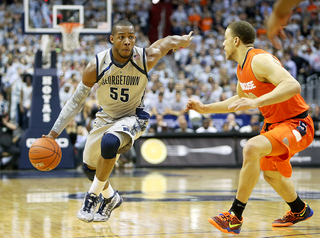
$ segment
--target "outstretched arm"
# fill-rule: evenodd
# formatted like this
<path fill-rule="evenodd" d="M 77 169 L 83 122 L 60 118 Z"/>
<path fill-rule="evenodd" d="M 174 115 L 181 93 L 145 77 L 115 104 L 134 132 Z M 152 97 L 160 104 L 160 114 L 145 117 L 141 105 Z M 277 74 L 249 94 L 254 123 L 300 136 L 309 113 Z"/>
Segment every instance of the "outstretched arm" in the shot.
<path fill-rule="evenodd" d="M 162 39 L 160 39 L 153 43 L 150 47 L 146 48 L 147 63 L 148 67 L 149 70 L 155 66 L 159 60 L 171 50 L 175 51 L 181 47 L 185 47 L 189 46 L 191 40 L 192 41 L 193 40 L 192 31 L 187 35 L 180 36 L 176 35 L 172 36 L 168 36 Z"/>
<path fill-rule="evenodd" d="M 189 99 L 186 106 L 185 111 L 186 112 L 190 110 L 193 110 L 199 112 L 200 114 L 213 113 L 227 113 L 236 111 L 228 108 L 231 104 L 239 99 L 239 97 L 240 96 L 236 95 L 223 101 L 209 104 L 204 104 L 198 100 L 196 99 Z"/>
<path fill-rule="evenodd" d="M 90 92 L 91 88 L 96 82 L 96 69 L 95 60 L 92 60 L 87 66 L 83 74 L 83 78 L 81 82 L 80 82 L 72 96 L 65 105 L 62 109 L 56 121 L 48 135 L 44 135 L 41 137 L 46 137 L 50 138 L 55 139 L 60 135 L 63 130 L 75 116 L 79 112 L 83 105 L 85 100 L 88 96 Z"/>
<path fill-rule="evenodd" d="M 186 112 L 190 110 L 194 110 L 202 114 L 211 113 L 228 113 L 238 111 L 233 108 L 230 108 L 230 104 L 231 105 L 238 100 L 243 97 L 246 97 L 240 86 L 239 82 L 238 81 L 237 88 L 237 94 L 232 97 L 220 102 L 213 103 L 204 105 L 203 103 L 198 100 L 194 99 L 189 99 L 186 106 L 185 111 Z"/>
<path fill-rule="evenodd" d="M 286 38 L 285 32 L 284 31 L 282 27 L 286 25 L 288 21 L 291 16 L 291 12 L 293 7 L 302 1 L 303 0 L 278 0 L 274 5 L 272 14 L 270 16 L 267 22 L 267 34 L 268 38 L 272 44 L 273 44 L 276 49 L 281 49 L 282 47 L 281 43 L 279 39 L 278 34 L 282 39 Z"/>

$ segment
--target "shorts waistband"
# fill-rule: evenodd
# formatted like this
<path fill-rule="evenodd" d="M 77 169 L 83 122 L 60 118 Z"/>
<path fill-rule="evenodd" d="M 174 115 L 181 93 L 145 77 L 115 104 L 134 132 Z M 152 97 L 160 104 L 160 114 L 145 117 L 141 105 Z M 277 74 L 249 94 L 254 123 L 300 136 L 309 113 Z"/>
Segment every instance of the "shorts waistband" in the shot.
<path fill-rule="evenodd" d="M 307 110 L 302 113 L 294 117 L 288 119 L 286 120 L 295 119 L 303 119 L 307 117 L 308 115 L 308 110 Z M 268 131 L 269 130 L 269 126 L 275 123 L 266 123 L 265 126 L 265 131 Z M 279 121 L 278 123 L 280 123 Z"/>
<path fill-rule="evenodd" d="M 303 119 L 307 117 L 308 115 L 308 110 L 307 110 L 302 113 L 292 118 L 289 119 Z"/>

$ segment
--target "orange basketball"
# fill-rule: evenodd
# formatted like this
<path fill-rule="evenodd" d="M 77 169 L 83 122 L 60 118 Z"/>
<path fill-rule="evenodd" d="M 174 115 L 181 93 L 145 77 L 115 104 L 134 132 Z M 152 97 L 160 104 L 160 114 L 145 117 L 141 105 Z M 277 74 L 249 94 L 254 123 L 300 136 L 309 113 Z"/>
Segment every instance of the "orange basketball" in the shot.
<path fill-rule="evenodd" d="M 29 159 L 32 165 L 37 169 L 41 171 L 49 171 L 57 167 L 60 162 L 62 153 L 61 154 L 61 149 L 59 145 L 58 145 L 56 141 L 50 138 L 39 138 L 32 144 L 29 150 Z"/>

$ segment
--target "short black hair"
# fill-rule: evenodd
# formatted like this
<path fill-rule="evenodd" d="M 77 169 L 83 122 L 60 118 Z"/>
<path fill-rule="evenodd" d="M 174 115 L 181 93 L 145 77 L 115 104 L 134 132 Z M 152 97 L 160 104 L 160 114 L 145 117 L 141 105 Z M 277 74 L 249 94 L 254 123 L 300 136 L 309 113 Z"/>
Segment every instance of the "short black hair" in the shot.
<path fill-rule="evenodd" d="M 239 37 L 239 38 L 245 45 L 249 44 L 253 44 L 255 40 L 256 36 L 256 34 L 255 30 L 251 24 L 245 21 L 237 21 L 232 23 L 227 27 L 231 30 L 231 34 L 235 37 Z"/>
<path fill-rule="evenodd" d="M 132 26 L 134 29 L 134 25 L 130 22 L 126 20 L 120 20 L 116 22 L 115 22 L 112 27 L 112 30 L 111 35 L 115 35 L 117 32 L 117 26 Z"/>

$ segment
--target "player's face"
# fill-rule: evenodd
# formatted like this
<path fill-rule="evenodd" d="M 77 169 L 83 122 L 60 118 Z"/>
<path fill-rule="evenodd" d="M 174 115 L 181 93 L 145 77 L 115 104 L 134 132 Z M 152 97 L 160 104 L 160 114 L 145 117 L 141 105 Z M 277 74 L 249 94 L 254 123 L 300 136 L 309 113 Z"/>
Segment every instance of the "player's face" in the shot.
<path fill-rule="evenodd" d="M 231 31 L 228 27 L 225 32 L 225 41 L 224 39 L 223 45 L 225 52 L 227 60 L 233 60 L 234 58 L 235 51 L 236 49 L 234 45 L 234 38 L 231 33 Z"/>
<path fill-rule="evenodd" d="M 132 53 L 132 50 L 135 44 L 136 38 L 134 30 L 135 29 L 131 26 L 119 26 L 118 25 L 116 34 L 113 37 L 111 34 L 110 39 L 111 43 L 113 43 L 113 48 L 115 52 L 114 56 L 116 60 L 121 62 L 126 61 L 128 60 Z"/>

